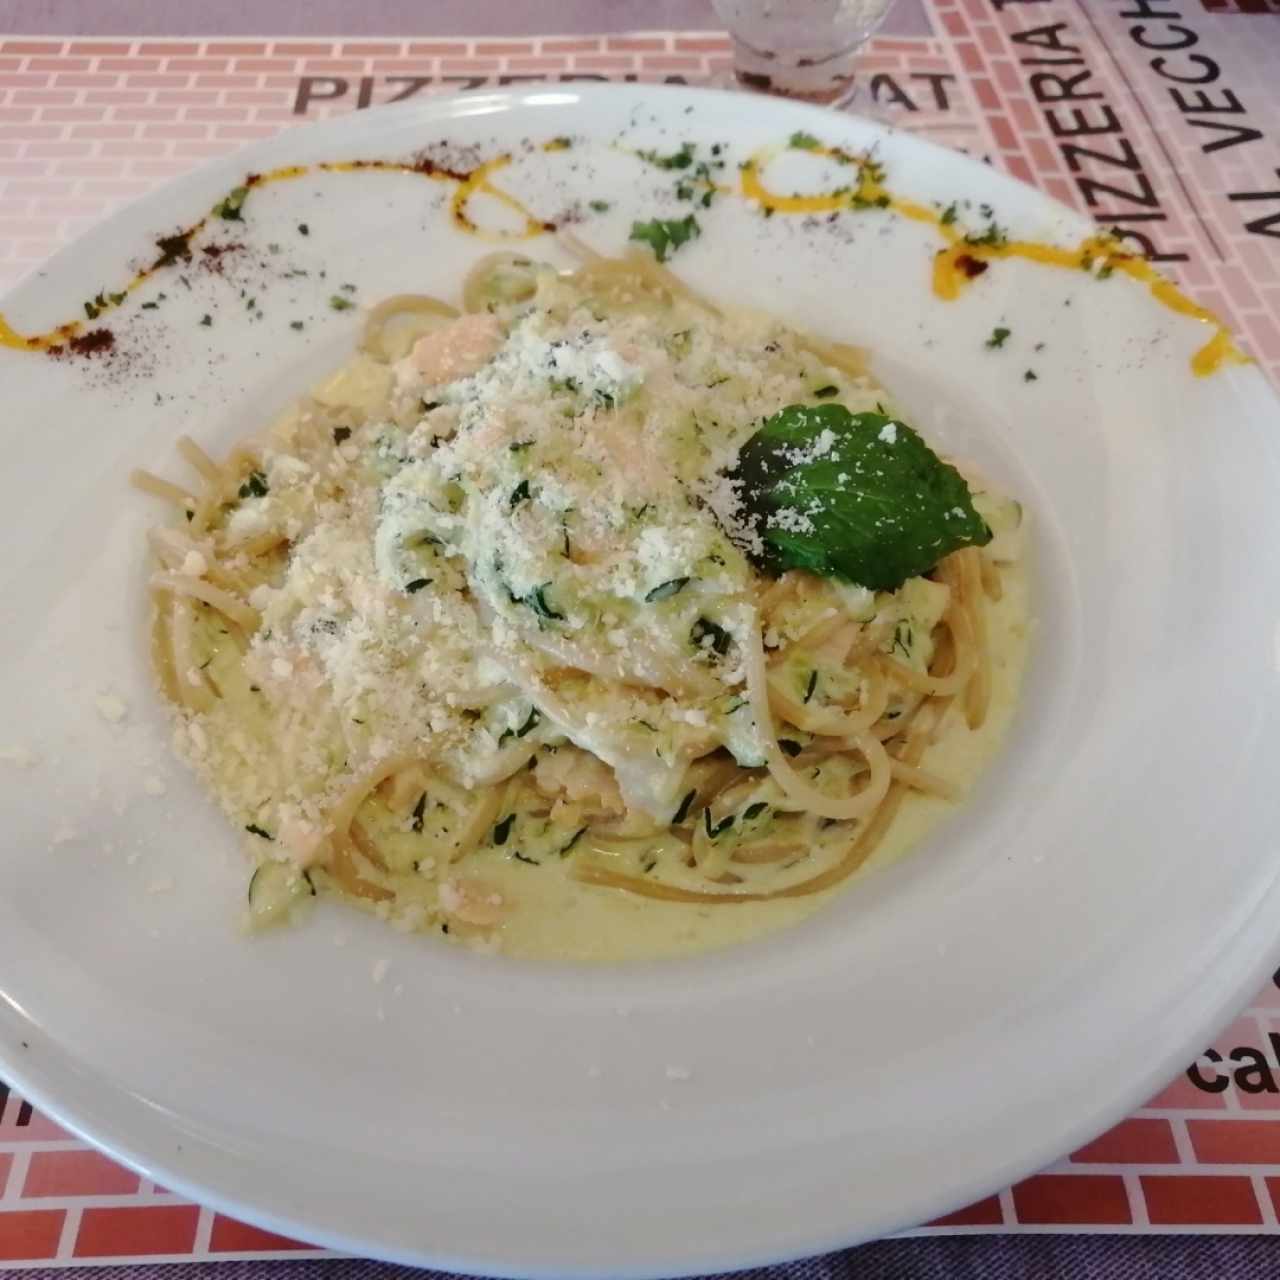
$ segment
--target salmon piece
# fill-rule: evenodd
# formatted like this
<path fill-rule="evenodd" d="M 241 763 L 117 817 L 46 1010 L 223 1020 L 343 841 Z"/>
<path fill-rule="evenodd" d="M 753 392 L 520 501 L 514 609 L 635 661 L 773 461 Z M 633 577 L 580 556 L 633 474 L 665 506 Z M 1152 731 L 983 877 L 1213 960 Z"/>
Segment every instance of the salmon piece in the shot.
<path fill-rule="evenodd" d="M 487 313 L 468 314 L 440 328 L 429 332 L 415 342 L 410 359 L 427 383 L 434 385 L 444 384 L 474 374 L 490 360 L 502 344 L 503 330 L 497 318 Z"/>

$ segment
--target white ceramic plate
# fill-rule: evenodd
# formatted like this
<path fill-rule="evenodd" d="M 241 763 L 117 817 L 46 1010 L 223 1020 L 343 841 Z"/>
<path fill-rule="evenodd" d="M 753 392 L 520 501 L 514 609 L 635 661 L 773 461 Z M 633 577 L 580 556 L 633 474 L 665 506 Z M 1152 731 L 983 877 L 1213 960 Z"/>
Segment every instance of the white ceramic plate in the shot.
<path fill-rule="evenodd" d="M 0 920 L 0 1072 L 65 1123 L 161 1182 L 262 1224 L 356 1252 L 485 1273 L 625 1276 L 707 1272 L 826 1249 L 926 1220 L 1045 1164 L 1163 1085 L 1276 963 L 1280 622 L 1280 410 L 1255 368 L 1193 378 L 1187 364 L 1205 329 L 1160 307 L 1135 282 L 999 261 L 956 303 L 930 295 L 934 231 L 877 209 L 837 219 L 764 218 L 734 197 L 718 199 L 674 265 L 696 285 L 876 350 L 876 365 L 927 432 L 991 469 L 1034 513 L 1038 633 L 1021 715 L 1005 753 L 971 801 L 920 850 L 794 931 L 705 958 L 611 970 L 522 965 L 430 944 L 330 905 L 307 928 L 247 942 L 234 931 L 244 874 L 225 824 L 169 755 L 144 656 L 142 534 L 157 510 L 124 486 L 136 462 L 171 471 L 178 432 L 223 449 L 346 355 L 359 318 L 326 305 L 342 282 L 369 300 L 407 288 L 453 294 L 467 262 L 490 247 L 449 227 L 450 184 L 408 175 L 334 173 L 254 191 L 240 223 L 219 223 L 212 239 L 242 243 L 221 265 L 164 272 L 110 317 L 121 354 L 105 363 L 0 351 L 3 559 L 0 563 L 0 744 L 38 754 L 35 768 L 0 767 L 5 832 Z M 288 163 L 405 156 L 445 139 L 455 161 L 517 151 L 500 183 L 544 218 L 595 197 L 613 204 L 575 229 L 598 248 L 620 249 L 632 219 L 683 214 L 668 173 L 645 168 L 612 142 L 670 150 L 683 139 L 725 142 L 730 162 L 799 128 L 856 150 L 875 144 L 892 188 L 924 200 L 986 202 L 1014 233 L 1073 243 L 1088 230 L 1075 214 L 968 159 L 860 122 L 770 100 L 686 91 L 563 88 L 428 101 L 301 128 L 190 175 L 112 218 L 11 294 L 0 309 L 24 332 L 63 322 L 154 254 L 153 240 L 200 215 L 250 172 Z M 94 704 L 107 691 L 128 703 L 124 722 L 109 724 Z M 560 134 L 576 139 L 567 153 L 521 148 Z M 983 347 L 994 326 L 1012 330 L 1003 350 Z M 555 257 L 549 236 L 524 247 Z"/>

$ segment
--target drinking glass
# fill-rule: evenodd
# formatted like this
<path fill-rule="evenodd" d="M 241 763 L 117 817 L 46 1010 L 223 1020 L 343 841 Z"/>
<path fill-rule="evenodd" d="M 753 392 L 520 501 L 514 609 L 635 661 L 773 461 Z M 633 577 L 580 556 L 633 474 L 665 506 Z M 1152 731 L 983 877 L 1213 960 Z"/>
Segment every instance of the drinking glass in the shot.
<path fill-rule="evenodd" d="M 732 35 L 735 79 L 742 87 L 828 104 L 845 103 L 854 93 L 854 64 L 861 47 L 886 16 L 894 0 L 713 0 L 714 10 Z"/>

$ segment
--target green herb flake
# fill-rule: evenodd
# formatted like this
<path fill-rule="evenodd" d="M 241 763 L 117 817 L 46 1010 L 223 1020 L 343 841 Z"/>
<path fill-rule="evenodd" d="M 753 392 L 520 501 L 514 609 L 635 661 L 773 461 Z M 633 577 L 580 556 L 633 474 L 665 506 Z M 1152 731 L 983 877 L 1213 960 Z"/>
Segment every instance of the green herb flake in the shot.
<path fill-rule="evenodd" d="M 632 241 L 649 244 L 659 263 L 665 262 L 671 253 L 690 240 L 698 237 L 702 232 L 694 214 L 690 214 L 682 219 L 654 219 L 647 222 L 633 222 L 629 238 Z"/>
<path fill-rule="evenodd" d="M 703 809 L 704 828 L 709 839 L 715 839 L 734 825 L 735 815 L 731 814 L 716 823 L 712 822 L 710 807 Z"/>
<path fill-rule="evenodd" d="M 816 690 L 818 679 L 818 672 L 816 669 L 811 671 L 807 681 L 804 695 L 802 700 L 804 704 L 808 704 L 811 700 Z"/>
<path fill-rule="evenodd" d="M 340 445 L 348 440 L 352 434 L 352 428 L 344 426 L 333 428 L 332 435 L 333 441 L 335 445 Z"/>
<path fill-rule="evenodd" d="M 1008 242 L 1007 233 L 993 220 L 982 233 L 968 233 L 964 237 L 964 243 L 975 246 L 1000 247 Z"/>
<path fill-rule="evenodd" d="M 249 476 L 245 482 L 239 486 L 238 495 L 241 499 L 264 497 L 270 490 L 265 476 L 262 472 L 254 470 Z"/>
<path fill-rule="evenodd" d="M 1032 382 L 1038 380 L 1038 375 L 1033 370 L 1029 369 L 1024 372 L 1023 378 L 1024 382 Z"/>
<path fill-rule="evenodd" d="M 812 394 L 814 398 L 823 399 L 829 398 L 838 394 L 838 387 L 833 384 L 828 384 L 814 390 Z"/>
<path fill-rule="evenodd" d="M 559 856 L 564 857 L 570 852 L 589 828 L 585 826 L 578 829 L 568 842 L 559 849 Z"/>
<path fill-rule="evenodd" d="M 1004 327 L 996 327 L 992 332 L 991 336 L 986 340 L 985 345 L 988 349 L 1002 349 L 1006 341 L 1011 334 L 1011 330 Z"/>
<path fill-rule="evenodd" d="M 801 744 L 791 739 L 779 739 L 778 742 L 779 747 L 786 756 L 793 758 L 799 755 L 803 749 Z"/>
<path fill-rule="evenodd" d="M 687 169 L 694 159 L 694 145 L 686 140 L 676 152 L 664 156 L 652 150 L 642 150 L 637 153 L 641 159 L 659 168 L 667 170 Z"/>
<path fill-rule="evenodd" d="M 211 315 L 206 313 L 202 317 L 199 323 L 202 327 L 211 327 L 213 323 Z"/>
<path fill-rule="evenodd" d="M 492 839 L 495 846 L 501 846 L 505 844 L 510 834 L 516 816 L 513 812 L 494 826 Z"/>
<path fill-rule="evenodd" d="M 512 492 L 509 498 L 509 508 L 513 509 L 521 503 L 530 498 L 530 490 L 529 481 L 526 479 L 520 482 Z"/>
<path fill-rule="evenodd" d="M 953 200 L 942 212 L 939 220 L 941 226 L 948 226 L 954 224 L 958 215 L 957 203 Z"/>
<path fill-rule="evenodd" d="M 732 640 L 730 633 L 724 628 L 704 617 L 700 617 L 693 625 L 690 634 L 690 641 L 694 648 L 704 652 L 709 652 L 721 657 L 728 653 Z"/>
<path fill-rule="evenodd" d="M 741 451 L 731 478 L 738 482 L 744 508 L 764 545 L 754 558 L 763 571 L 775 575 L 793 567 L 857 583 L 872 590 L 895 590 L 908 578 L 926 573 L 950 552 L 966 546 L 987 544 L 992 534 L 974 508 L 967 484 L 956 469 L 940 460 L 911 427 L 877 412 L 852 413 L 840 404 L 790 405 L 767 420 Z"/>
<path fill-rule="evenodd" d="M 434 579 L 428 578 L 417 578 L 407 583 L 404 589 L 406 593 L 411 595 L 416 593 L 432 583 Z"/>
<path fill-rule="evenodd" d="M 515 732 L 516 738 L 521 739 L 528 735 L 541 721 L 542 717 L 540 711 L 535 707 L 530 710 L 528 717 Z"/>
<path fill-rule="evenodd" d="M 249 833 L 269 841 L 275 839 L 271 834 L 256 824 L 251 823 L 246 825 L 245 830 Z"/>
<path fill-rule="evenodd" d="M 683 798 L 679 807 L 671 820 L 671 825 L 679 825 L 686 820 L 696 798 L 697 792 L 696 788 L 688 791 Z"/>
<path fill-rule="evenodd" d="M 762 815 L 769 807 L 768 802 L 760 801 L 754 803 L 747 807 L 742 816 L 744 822 L 750 821 Z"/>
<path fill-rule="evenodd" d="M 213 215 L 228 221 L 243 221 L 241 209 L 250 192 L 247 186 L 240 186 L 233 189 L 222 201 L 215 205 L 212 211 Z"/>
<path fill-rule="evenodd" d="M 589 208 L 596 213 L 603 213 L 608 212 L 611 207 L 611 202 L 601 199 L 593 199 L 589 201 Z"/>
<path fill-rule="evenodd" d="M 305 237 L 310 235 L 310 229 L 308 224 L 304 223 L 299 223 L 297 227 L 299 234 Z"/>
<path fill-rule="evenodd" d="M 691 579 L 687 575 L 669 580 L 651 589 L 644 598 L 646 603 L 655 603 L 671 598 L 680 592 Z"/>
<path fill-rule="evenodd" d="M 344 311 L 352 308 L 355 304 L 349 299 L 338 294 L 330 295 L 329 302 L 330 308 L 335 311 Z"/>
<path fill-rule="evenodd" d="M 793 149 L 808 150 L 819 150 L 822 144 L 815 136 L 803 131 L 796 131 L 789 137 L 788 146 Z"/>
<path fill-rule="evenodd" d="M 412 812 L 412 830 L 417 833 L 421 833 L 423 829 L 425 807 L 427 798 L 426 793 L 422 792 Z"/>

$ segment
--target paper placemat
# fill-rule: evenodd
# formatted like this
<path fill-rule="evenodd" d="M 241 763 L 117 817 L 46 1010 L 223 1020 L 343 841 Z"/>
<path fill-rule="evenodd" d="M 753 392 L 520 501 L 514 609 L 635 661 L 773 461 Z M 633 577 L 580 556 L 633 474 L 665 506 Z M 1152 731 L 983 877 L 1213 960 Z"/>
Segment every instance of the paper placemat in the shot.
<path fill-rule="evenodd" d="M 1228 318 L 1274 382 L 1280 377 L 1280 0 L 926 0 L 903 0 L 920 11 L 898 28 L 933 33 L 873 40 L 863 67 L 878 100 L 902 109 L 902 126 L 975 154 L 1115 227 L 1208 305 Z M 503 39 L 93 38 L 31 37 L 0 39 L 0 288 L 6 287 L 108 212 L 201 161 L 305 121 L 421 94 L 548 80 L 706 81 L 729 67 L 727 38 L 715 32 L 642 32 L 624 35 Z M 1275 981 L 1197 1063 L 1127 1120 L 1049 1170 L 926 1227 L 920 1233 L 1280 1231 L 1280 985 Z M 316 1256 L 322 1252 L 185 1202 L 87 1148 L 0 1084 L 0 1267 Z"/>

